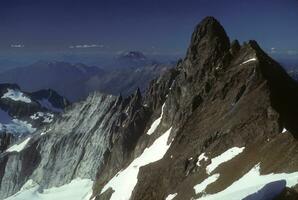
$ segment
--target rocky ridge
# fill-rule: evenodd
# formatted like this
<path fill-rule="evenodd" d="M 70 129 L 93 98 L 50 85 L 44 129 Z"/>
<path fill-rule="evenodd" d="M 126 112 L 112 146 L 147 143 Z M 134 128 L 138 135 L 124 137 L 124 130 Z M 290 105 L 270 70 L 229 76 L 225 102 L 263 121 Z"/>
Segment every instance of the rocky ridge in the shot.
<path fill-rule="evenodd" d="M 211 196 L 224 190 L 258 164 L 260 164 L 261 174 L 288 172 L 297 172 L 297 157 L 294 153 L 297 149 L 296 135 L 298 130 L 295 121 L 298 115 L 296 104 L 298 91 L 297 85 L 287 74 L 280 65 L 273 60 L 253 41 L 240 45 L 237 40 L 231 43 L 222 26 L 213 17 L 207 17 L 195 28 L 186 57 L 178 63 L 177 67 L 152 83 L 145 100 L 152 109 L 161 110 L 161 105 L 165 102 L 163 117 L 157 130 L 149 139 L 146 133 L 142 135 L 133 152 L 135 159 L 148 146 L 169 127 L 173 127 L 169 141 L 174 138 L 168 151 L 161 160 L 145 166 L 140 169 L 137 177 L 138 181 L 129 199 L 165 199 L 170 194 L 176 194 L 174 199 L 188 199 L 195 198 L 200 199 L 202 194 Z M 225 162 L 213 173 L 208 174 L 205 169 L 213 158 L 234 147 L 245 148 L 244 152 L 229 162 Z M 103 187 L 122 167 L 111 170 L 112 164 L 108 164 L 107 171 L 101 172 L 94 193 L 97 199 L 113 199 L 113 190 L 102 191 Z M 220 173 L 220 178 L 200 192 L 196 193 L 194 189 L 196 185 L 212 176 L 216 172 Z M 200 155 L 206 155 L 207 159 L 202 165 L 198 164 Z M 126 169 L 128 164 L 124 163 L 122 169 Z M 236 171 L 230 171 L 237 166 Z M 285 148 L 291 146 L 290 150 Z"/>
<path fill-rule="evenodd" d="M 94 181 L 93 188 L 87 199 L 112 200 L 118 197 L 134 200 L 155 200 L 216 199 L 264 199 L 269 198 L 290 199 L 297 195 L 298 144 L 296 139 L 298 129 L 295 122 L 298 115 L 298 111 L 295 105 L 298 100 L 298 86 L 287 74 L 278 63 L 272 60 L 253 40 L 241 45 L 236 41 L 231 42 L 219 22 L 212 17 L 207 17 L 195 28 L 186 57 L 178 63 L 176 68 L 170 70 L 162 76 L 151 82 L 148 91 L 143 98 L 139 90 L 128 98 L 109 96 L 96 93 L 88 97 L 86 101 L 78 103 L 67 109 L 63 116 L 47 129 L 36 132 L 22 151 L 0 153 L 0 198 L 4 199 L 20 190 L 28 180 L 34 180 L 39 186 L 39 191 L 56 186 L 61 186 L 79 178 L 86 178 Z M 253 176 L 255 181 L 247 178 Z M 254 185 L 256 179 L 258 184 Z"/>

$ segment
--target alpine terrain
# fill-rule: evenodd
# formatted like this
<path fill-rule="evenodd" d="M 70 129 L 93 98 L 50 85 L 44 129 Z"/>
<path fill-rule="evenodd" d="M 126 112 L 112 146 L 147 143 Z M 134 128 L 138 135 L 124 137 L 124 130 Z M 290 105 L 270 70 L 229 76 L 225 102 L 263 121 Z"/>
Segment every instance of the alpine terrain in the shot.
<path fill-rule="evenodd" d="M 151 82 L 145 94 L 138 90 L 128 97 L 108 95 L 94 92 L 87 99 L 67 107 L 60 117 L 49 125 L 37 130 L 17 143 L 12 144 L 18 151 L 3 151 L 0 155 L 0 199 L 11 200 L 51 200 L 55 199 L 90 200 L 241 200 L 298 199 L 298 125 L 297 121 L 298 111 L 298 85 L 277 62 L 270 58 L 255 41 L 249 41 L 241 45 L 237 40 L 231 42 L 225 31 L 218 21 L 212 17 L 206 17 L 194 30 L 185 58 L 177 63 L 177 66 Z"/>
<path fill-rule="evenodd" d="M 0 84 L 0 152 L 3 152 L 12 142 L 22 138 L 34 132 L 38 129 L 51 123 L 56 119 L 66 106 L 70 105 L 69 104 L 68 100 L 61 96 L 53 90 L 50 89 L 46 90 L 40 90 L 36 92 L 30 93 L 22 91 L 18 85 L 12 84 Z M 13 150 L 14 148 L 9 149 Z"/>

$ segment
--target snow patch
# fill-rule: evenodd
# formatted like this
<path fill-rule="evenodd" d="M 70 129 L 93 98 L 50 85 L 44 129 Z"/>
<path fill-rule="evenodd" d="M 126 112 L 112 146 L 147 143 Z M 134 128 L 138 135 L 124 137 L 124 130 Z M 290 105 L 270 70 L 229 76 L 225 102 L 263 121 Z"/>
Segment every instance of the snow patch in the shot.
<path fill-rule="evenodd" d="M 276 181 L 280 181 L 282 180 L 286 181 L 286 185 L 287 187 L 291 187 L 295 186 L 298 182 L 298 172 L 290 173 L 285 173 L 275 174 L 273 173 L 265 175 L 261 175 L 260 172 L 260 166 L 259 164 L 254 167 L 246 174 L 227 188 L 224 190 L 215 194 L 207 195 L 200 198 L 197 200 L 237 200 L 242 199 L 256 192 L 261 190 L 265 185 Z M 272 192 L 269 189 L 268 194 Z"/>
<path fill-rule="evenodd" d="M 258 60 L 256 58 L 252 58 L 248 60 L 247 60 L 242 63 L 241 64 L 241 65 L 246 64 L 250 62 L 253 62 Z"/>
<path fill-rule="evenodd" d="M 160 117 L 155 120 L 152 124 L 150 128 L 147 132 L 147 135 L 152 135 L 150 134 L 154 133 L 161 121 L 163 114 L 165 103 L 162 105 L 162 109 L 161 112 Z"/>
<path fill-rule="evenodd" d="M 22 151 L 30 140 L 31 139 L 30 137 L 24 140 L 24 141 L 19 144 L 16 144 L 7 149 L 6 152 L 18 152 Z"/>
<path fill-rule="evenodd" d="M 240 147 L 242 148 L 236 147 L 232 147 L 220 155 L 216 157 L 211 159 L 211 164 L 209 164 L 206 168 L 207 173 L 209 174 L 213 171 L 220 165 L 223 163 L 228 161 L 232 159 L 239 154 L 242 153 L 245 148 L 246 147 Z"/>
<path fill-rule="evenodd" d="M 41 136 L 44 135 L 52 130 L 51 128 L 49 129 L 44 131 L 40 133 Z"/>
<path fill-rule="evenodd" d="M 7 89 L 7 92 L 0 98 L 5 98 L 12 99 L 14 101 L 19 101 L 27 103 L 31 103 L 31 99 L 25 96 L 24 93 L 19 90 L 15 89 L 16 90 L 12 89 Z"/>
<path fill-rule="evenodd" d="M 54 115 L 55 114 L 49 113 L 38 112 L 34 114 L 29 117 L 34 120 L 37 120 L 41 118 L 44 120 L 41 122 L 46 123 L 51 123 L 53 121 Z"/>
<path fill-rule="evenodd" d="M 22 135 L 29 133 L 34 133 L 32 132 L 36 131 L 36 128 L 33 128 L 31 124 L 25 121 L 24 121 L 17 119 L 12 119 L 11 123 L 7 124 L 1 124 L 0 122 L 0 132 L 6 132 L 21 136 Z"/>
<path fill-rule="evenodd" d="M 69 200 L 67 199 L 76 200 L 87 200 L 91 197 L 93 181 L 92 181 L 88 179 L 82 179 L 78 178 L 73 180 L 68 184 L 59 187 L 55 187 L 47 189 L 42 190 L 39 185 L 32 180 L 28 180 L 24 185 L 20 191 L 14 195 L 7 198 L 4 200 L 53 200 L 55 199 L 60 200 L 64 199 Z"/>
<path fill-rule="evenodd" d="M 177 193 L 173 193 L 175 194 L 170 194 L 164 199 L 166 200 L 170 200 L 174 199 L 177 195 Z"/>
<path fill-rule="evenodd" d="M 287 131 L 287 129 L 285 128 L 283 128 L 282 133 L 288 132 Z"/>
<path fill-rule="evenodd" d="M 198 160 L 196 164 L 199 168 L 201 166 L 200 163 L 202 160 L 207 161 L 208 159 L 208 157 L 204 155 L 206 154 L 204 153 L 203 153 L 199 155 Z"/>
<path fill-rule="evenodd" d="M 215 174 L 209 177 L 199 184 L 195 186 L 194 187 L 195 193 L 197 194 L 203 192 L 209 184 L 213 183 L 219 178 L 220 174 Z"/>
<path fill-rule="evenodd" d="M 161 136 L 155 140 L 153 144 L 149 147 L 145 149 L 143 153 L 133 161 L 131 163 L 127 168 L 117 173 L 104 187 L 101 192 L 101 194 L 111 187 L 114 191 L 110 199 L 111 200 L 125 200 L 129 199 L 138 181 L 137 177 L 140 167 L 144 166 L 157 161 L 163 158 L 169 148 L 171 143 L 167 144 L 168 139 L 170 135 L 172 128 L 170 128 Z"/>

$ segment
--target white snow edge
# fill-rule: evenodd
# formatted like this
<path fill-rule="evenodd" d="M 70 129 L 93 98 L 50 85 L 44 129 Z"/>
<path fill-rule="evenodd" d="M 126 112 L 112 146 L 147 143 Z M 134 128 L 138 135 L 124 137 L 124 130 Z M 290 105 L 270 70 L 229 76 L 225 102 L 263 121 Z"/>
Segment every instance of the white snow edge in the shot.
<path fill-rule="evenodd" d="M 166 200 L 170 200 L 174 199 L 177 195 L 177 193 L 173 193 L 175 194 L 170 194 L 164 199 Z"/>
<path fill-rule="evenodd" d="M 141 155 L 131 162 L 129 166 L 116 174 L 102 189 L 101 194 L 105 192 L 107 189 L 112 188 L 114 192 L 109 200 L 125 200 L 129 199 L 133 191 L 135 186 L 137 185 L 138 179 L 137 179 L 140 167 L 144 166 L 157 161 L 163 158 L 169 148 L 171 144 L 167 144 L 172 128 L 171 126 L 165 133 L 155 140 L 151 146 L 146 148 Z"/>
<path fill-rule="evenodd" d="M 246 147 L 240 147 L 242 148 L 236 147 L 232 147 L 220 155 L 216 157 L 211 159 L 211 164 L 209 164 L 206 168 L 207 173 L 209 174 L 213 172 L 217 167 L 223 163 L 228 161 L 232 159 L 238 155 L 238 154 L 242 153 L 245 148 Z"/>
<path fill-rule="evenodd" d="M 153 122 L 151 126 L 147 132 L 147 135 L 152 135 L 155 131 L 159 125 L 162 119 L 164 109 L 165 103 L 162 105 L 161 113 L 159 117 L 160 118 L 158 118 Z"/>
<path fill-rule="evenodd" d="M 6 152 L 18 152 L 22 151 L 30 140 L 31 139 L 30 137 L 24 140 L 24 141 L 19 144 L 16 144 L 7 149 Z"/>
<path fill-rule="evenodd" d="M 220 174 L 215 174 L 207 178 L 199 184 L 195 185 L 194 188 L 196 194 L 203 192 L 209 184 L 214 183 L 220 176 Z"/>
<path fill-rule="evenodd" d="M 247 60 L 240 64 L 242 65 L 247 64 L 247 63 L 257 61 L 257 59 L 256 58 L 252 58 L 248 60 Z"/>

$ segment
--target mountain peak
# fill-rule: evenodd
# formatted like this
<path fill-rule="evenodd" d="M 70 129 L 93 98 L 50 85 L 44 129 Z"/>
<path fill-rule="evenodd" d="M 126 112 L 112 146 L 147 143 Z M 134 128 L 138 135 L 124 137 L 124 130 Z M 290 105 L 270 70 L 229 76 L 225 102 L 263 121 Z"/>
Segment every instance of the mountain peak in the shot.
<path fill-rule="evenodd" d="M 191 42 L 187 53 L 187 57 L 193 60 L 204 57 L 214 56 L 216 57 L 224 55 L 229 49 L 230 47 L 230 42 L 228 37 L 224 29 L 220 23 L 213 17 L 208 17 L 204 18 L 196 27 L 192 35 Z"/>
<path fill-rule="evenodd" d="M 147 58 L 142 52 L 138 51 L 130 51 L 126 52 L 120 55 L 119 58 L 120 59 L 126 59 L 138 61 L 141 60 L 146 60 Z"/>

